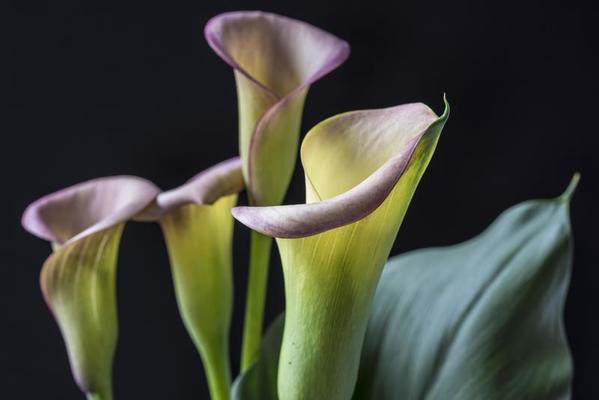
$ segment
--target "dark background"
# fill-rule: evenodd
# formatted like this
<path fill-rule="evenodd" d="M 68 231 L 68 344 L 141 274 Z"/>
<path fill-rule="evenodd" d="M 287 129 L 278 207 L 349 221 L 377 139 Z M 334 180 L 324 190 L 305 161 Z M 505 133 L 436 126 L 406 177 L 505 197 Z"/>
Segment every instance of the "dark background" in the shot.
<path fill-rule="evenodd" d="M 237 153 L 237 115 L 235 90 L 231 69 L 208 48 L 202 33 L 205 22 L 219 12 L 240 9 L 263 9 L 306 20 L 349 41 L 353 53 L 342 67 L 314 85 L 309 94 L 303 121 L 303 133 L 323 118 L 348 110 L 383 107 L 421 100 L 441 113 L 443 92 L 447 93 L 453 110 L 436 153 L 411 206 L 393 253 L 426 246 L 455 244 L 477 234 L 504 209 L 524 199 L 555 196 L 565 188 L 574 171 L 582 172 L 582 181 L 571 207 L 576 246 L 573 276 L 566 309 L 566 325 L 575 360 L 574 397 L 584 399 L 598 398 L 597 364 L 599 332 L 597 321 L 599 273 L 595 257 L 597 206 L 597 38 L 594 26 L 599 16 L 590 1 L 548 2 L 506 2 L 448 1 L 435 4 L 417 1 L 373 2 L 273 2 L 165 2 L 93 6 L 64 2 L 43 3 L 14 2 L 4 14 L 8 43 L 4 47 L 3 106 L 0 167 L 2 174 L 2 234 L 0 390 L 4 399 L 82 399 L 71 378 L 62 340 L 37 287 L 40 266 L 50 251 L 48 244 L 25 233 L 19 225 L 20 214 L 29 202 L 46 193 L 93 177 L 130 173 L 151 179 L 164 189 L 177 186 L 197 172 Z M 177 314 L 166 255 L 158 225 L 130 223 L 122 242 L 118 274 L 120 337 L 114 368 L 116 399 L 170 399 L 207 398 L 201 364 Z M 235 258 L 236 304 L 232 336 L 233 365 L 237 373 L 245 280 L 248 231 L 237 225 Z M 274 254 L 266 319 L 271 320 L 283 307 L 280 266 Z M 302 171 L 299 167 L 286 202 L 303 201 Z"/>

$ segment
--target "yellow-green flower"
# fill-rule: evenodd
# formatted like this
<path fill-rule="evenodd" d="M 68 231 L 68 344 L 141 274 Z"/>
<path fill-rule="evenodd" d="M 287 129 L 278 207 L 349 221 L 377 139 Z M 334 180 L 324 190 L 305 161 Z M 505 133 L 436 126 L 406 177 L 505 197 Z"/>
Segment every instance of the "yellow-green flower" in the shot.
<path fill-rule="evenodd" d="M 232 249 L 233 219 L 230 212 L 237 202 L 237 194 L 244 186 L 239 157 L 223 162 L 197 175 L 181 187 L 159 194 L 153 207 L 148 208 L 141 217 L 146 220 L 156 220 L 160 222 L 168 250 L 179 311 L 187 330 L 200 354 L 206 371 L 211 396 L 213 400 L 228 399 L 231 379 L 229 360 L 229 332 L 232 313 L 233 292 L 232 269 Z"/>
<path fill-rule="evenodd" d="M 239 144 L 245 181 L 251 202 L 255 205 L 271 205 L 280 204 L 285 194 L 295 165 L 302 112 L 305 98 L 310 85 L 343 63 L 349 54 L 349 44 L 330 34 L 305 22 L 274 14 L 256 11 L 222 13 L 211 19 L 205 27 L 205 36 L 212 49 L 233 68 L 237 87 L 239 115 Z"/>
<path fill-rule="evenodd" d="M 295 166 L 303 106 L 310 85 L 339 66 L 349 56 L 349 44 L 331 34 L 304 22 L 274 14 L 256 11 L 223 13 L 213 18 L 205 26 L 205 37 L 214 51 L 233 68 L 237 88 L 239 119 L 239 146 L 244 178 L 250 205 L 276 205 L 282 202 Z M 251 237 L 249 274 L 242 349 L 241 367 L 243 372 L 252 365 L 259 353 L 270 253 L 272 240 L 254 232 Z"/>
<path fill-rule="evenodd" d="M 333 117 L 319 124 L 308 133 L 302 145 L 302 159 L 306 180 L 306 204 L 268 207 L 239 207 L 233 209 L 234 216 L 243 223 L 262 234 L 276 237 L 284 272 L 286 300 L 285 325 L 278 372 L 278 392 L 281 400 L 317 399 L 335 400 L 351 398 L 372 297 L 383 267 L 416 187 L 430 160 L 449 113 L 448 104 L 441 118 L 424 104 L 409 104 L 385 109 L 350 112 Z"/>
<path fill-rule="evenodd" d="M 112 398 L 112 363 L 117 340 L 116 279 L 116 265 L 119 242 L 125 222 L 134 217 L 153 201 L 160 190 L 151 183 L 138 177 L 120 176 L 96 179 L 73 186 L 41 198 L 30 205 L 23 215 L 22 225 L 31 233 L 52 243 L 54 251 L 46 260 L 41 271 L 40 282 L 44 297 L 58 324 L 65 342 L 74 378 L 79 387 L 91 399 L 107 400 Z"/>

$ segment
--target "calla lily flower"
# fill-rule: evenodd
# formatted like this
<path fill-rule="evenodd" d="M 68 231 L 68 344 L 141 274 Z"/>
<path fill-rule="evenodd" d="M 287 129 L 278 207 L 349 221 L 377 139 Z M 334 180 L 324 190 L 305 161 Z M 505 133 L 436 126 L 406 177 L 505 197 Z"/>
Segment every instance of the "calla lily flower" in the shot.
<path fill-rule="evenodd" d="M 237 87 L 239 112 L 240 152 L 243 163 L 243 172 L 251 202 L 255 205 L 271 205 L 280 204 L 286 192 L 295 164 L 303 104 L 310 85 L 339 66 L 349 56 L 349 45 L 335 36 L 304 22 L 269 13 L 255 11 L 251 12 L 231 12 L 218 15 L 211 19 L 205 27 L 205 37 L 212 48 L 234 71 Z"/>
<path fill-rule="evenodd" d="M 285 282 L 286 304 L 285 324 L 278 371 L 278 393 L 281 400 L 318 399 L 350 399 L 353 391 L 370 307 L 378 280 L 415 189 L 432 156 L 442 129 L 449 115 L 448 103 L 440 118 L 424 104 L 409 104 L 386 109 L 350 112 L 333 117 L 314 127 L 305 137 L 301 151 L 306 183 L 306 204 L 268 207 L 238 207 L 233 209 L 234 217 L 256 231 L 276 238 L 282 262 Z"/>
<path fill-rule="evenodd" d="M 153 201 L 159 190 L 154 184 L 140 178 L 128 176 L 119 176 L 91 180 L 65 189 L 41 198 L 30 205 L 23 214 L 22 225 L 28 232 L 51 242 L 54 250 L 43 265 L 40 278 L 43 295 L 58 324 L 65 342 L 74 378 L 80 389 L 91 399 L 105 400 L 112 398 L 112 363 L 117 340 L 116 279 L 116 265 L 119 242 L 124 225 L 128 220 L 134 217 Z"/>
<path fill-rule="evenodd" d="M 231 210 L 237 200 L 237 193 L 244 188 L 240 158 L 234 158 L 221 163 L 197 175 L 181 187 L 159 194 L 153 206 L 148 208 L 141 217 L 145 220 L 156 220 L 160 222 L 167 246 L 179 310 L 187 330 L 200 354 L 205 368 L 212 400 L 228 399 L 231 379 L 229 360 L 229 331 L 232 314 L 233 291 L 232 272 L 232 249 L 233 221 Z"/>
<path fill-rule="evenodd" d="M 342 64 L 349 55 L 349 45 L 344 41 L 322 30 L 304 22 L 269 13 L 254 11 L 225 13 L 212 18 L 205 27 L 205 36 L 212 49 L 228 64 L 233 68 L 237 87 L 239 118 L 239 148 L 249 201 L 253 205 L 276 205 L 281 203 L 289 184 L 295 165 L 304 100 L 310 85 Z M 252 238 L 241 364 L 242 371 L 247 370 L 258 357 L 261 339 L 269 260 L 272 240 L 253 232 Z"/>

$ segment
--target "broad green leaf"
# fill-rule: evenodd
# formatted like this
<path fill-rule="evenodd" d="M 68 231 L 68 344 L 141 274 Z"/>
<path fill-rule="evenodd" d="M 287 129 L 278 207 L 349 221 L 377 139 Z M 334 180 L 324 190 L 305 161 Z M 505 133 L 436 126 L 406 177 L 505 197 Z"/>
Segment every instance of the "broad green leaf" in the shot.
<path fill-rule="evenodd" d="M 476 238 L 455 246 L 416 251 L 391 259 L 385 269 L 376 293 L 363 352 L 355 399 L 561 399 L 568 398 L 572 373 L 572 362 L 563 327 L 562 314 L 571 267 L 572 247 L 567 195 L 557 199 L 525 202 L 506 211 L 486 230 Z"/>
<path fill-rule="evenodd" d="M 361 357 L 358 381 L 353 400 L 472 399 L 568 399 L 572 374 L 572 362 L 563 327 L 562 314 L 571 267 L 572 245 L 568 206 L 572 187 L 558 199 L 525 202 L 506 211 L 480 235 L 464 243 L 448 247 L 417 250 L 391 259 L 386 266 L 376 291 Z M 278 366 L 278 352 L 283 332 L 283 324 L 277 320 L 264 338 L 262 357 L 252 369 L 236 380 L 233 399 L 238 400 L 277 400 L 275 376 Z"/>

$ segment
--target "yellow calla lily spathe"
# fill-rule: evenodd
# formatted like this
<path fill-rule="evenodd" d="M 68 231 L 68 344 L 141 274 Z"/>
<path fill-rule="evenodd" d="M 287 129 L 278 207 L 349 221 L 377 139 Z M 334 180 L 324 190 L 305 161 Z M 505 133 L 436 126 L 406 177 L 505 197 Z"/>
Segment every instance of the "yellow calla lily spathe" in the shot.
<path fill-rule="evenodd" d="M 229 399 L 230 373 L 228 340 L 233 298 L 231 253 L 233 220 L 230 211 L 244 185 L 239 157 L 223 162 L 197 175 L 183 186 L 163 193 L 152 183 L 138 177 L 120 176 L 96 179 L 76 185 L 46 196 L 32 203 L 23 214 L 22 223 L 27 231 L 51 242 L 54 250 L 43 265 L 40 278 L 43 295 L 57 321 L 66 344 L 73 375 L 79 387 L 89 399 L 112 400 L 112 366 L 118 331 L 116 296 L 116 264 L 120 240 L 124 225 L 130 219 L 160 222 L 166 240 L 180 314 L 203 360 L 213 399 Z"/>
<path fill-rule="evenodd" d="M 72 186 L 41 198 L 30 205 L 23 214 L 22 225 L 27 231 L 52 243 L 54 251 L 46 260 L 41 271 L 40 282 L 44 297 L 57 322 L 66 345 L 73 376 L 80 389 L 89 399 L 102 400 L 112 400 L 112 367 L 118 332 L 116 301 L 116 264 L 120 239 L 126 221 L 133 218 L 154 200 L 159 191 L 155 185 L 141 178 L 125 176 L 96 179 Z"/>
<path fill-rule="evenodd" d="M 432 156 L 442 129 L 449 115 L 447 102 L 445 112 L 439 118 L 424 104 L 410 104 L 387 109 L 351 112 L 333 117 L 319 124 L 308 133 L 302 146 L 302 157 L 306 178 L 307 204 L 301 205 L 266 207 L 240 207 L 233 209 L 234 216 L 243 223 L 263 234 L 276 237 L 281 257 L 285 281 L 286 307 L 285 325 L 278 372 L 279 397 L 283 400 L 316 399 L 350 399 L 356 379 L 360 350 L 364 336 L 370 304 L 381 272 L 415 189 Z"/>
<path fill-rule="evenodd" d="M 349 45 L 344 41 L 308 23 L 275 14 L 257 11 L 227 12 L 216 16 L 205 25 L 205 37 L 211 47 L 234 71 L 237 88 L 239 115 L 239 146 L 243 172 L 250 200 L 253 205 L 273 205 L 280 204 L 286 191 L 295 165 L 302 112 L 305 98 L 310 85 L 342 64 L 349 56 Z"/>
<path fill-rule="evenodd" d="M 237 202 L 237 193 L 244 188 L 240 159 L 236 157 L 218 164 L 198 174 L 181 187 L 164 192 L 158 195 L 152 207 L 147 208 L 140 219 L 160 222 L 169 256 L 173 281 L 180 315 L 201 357 L 206 373 L 212 400 L 228 400 L 231 381 L 229 354 L 229 336 L 233 302 L 232 250 L 233 230 L 233 219 L 230 212 Z"/>
<path fill-rule="evenodd" d="M 343 63 L 349 55 L 349 44 L 333 35 L 307 23 L 272 13 L 257 11 L 226 12 L 214 17 L 205 25 L 205 37 L 212 49 L 228 64 L 233 68 L 237 88 L 239 119 L 239 146 L 244 178 L 250 204 L 262 206 L 281 204 L 291 179 L 296 162 L 302 113 L 305 99 L 310 86 Z M 247 370 L 258 357 L 262 330 L 268 271 L 272 240 L 253 231 L 251 239 L 249 275 L 242 347 L 242 370 Z"/>

